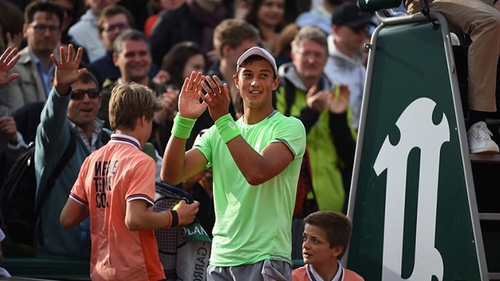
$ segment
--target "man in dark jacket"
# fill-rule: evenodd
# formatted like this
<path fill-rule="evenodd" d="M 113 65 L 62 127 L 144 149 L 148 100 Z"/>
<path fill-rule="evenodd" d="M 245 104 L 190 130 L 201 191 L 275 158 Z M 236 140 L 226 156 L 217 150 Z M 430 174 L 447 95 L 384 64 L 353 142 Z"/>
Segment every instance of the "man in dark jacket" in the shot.
<path fill-rule="evenodd" d="M 224 19 L 233 17 L 231 11 L 226 8 L 222 0 L 186 0 L 186 3 L 174 10 L 167 10 L 160 15 L 149 39 L 153 60 L 157 65 L 161 65 L 163 57 L 170 49 L 174 44 L 184 41 L 192 41 L 198 44 L 211 62 L 214 57 L 212 38 L 215 27 Z"/>

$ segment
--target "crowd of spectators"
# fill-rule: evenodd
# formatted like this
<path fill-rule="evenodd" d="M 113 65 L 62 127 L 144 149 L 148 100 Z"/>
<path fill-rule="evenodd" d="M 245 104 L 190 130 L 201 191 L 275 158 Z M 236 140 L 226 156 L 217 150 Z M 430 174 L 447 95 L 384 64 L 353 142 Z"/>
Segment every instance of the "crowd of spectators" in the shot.
<path fill-rule="evenodd" d="M 4 54 L 0 63 L 0 144 L 2 167 L 10 167 L 30 141 L 36 143 L 37 194 L 43 191 L 48 179 L 68 144 L 76 139 L 76 152 L 57 180 L 47 201 L 51 208 L 42 208 L 43 228 L 37 228 L 39 240 L 34 245 L 38 255 L 48 255 L 89 258 L 90 242 L 88 221 L 66 224 L 74 226 L 68 232 L 60 225 L 59 218 L 71 188 L 86 157 L 106 144 L 112 129 L 108 109 L 115 88 L 132 83 L 148 87 L 162 103 L 162 109 L 154 112 L 151 132 L 146 143 L 155 151 L 150 154 L 157 163 L 157 179 L 160 174 L 160 166 L 180 169 L 177 162 L 161 156 L 184 159 L 180 150 L 167 147 L 169 140 L 179 147 L 194 147 L 197 172 L 182 170 L 182 175 L 171 176 L 168 170 L 161 171 L 161 177 L 199 196 L 202 212 L 214 212 L 212 170 L 205 167 L 208 157 L 219 157 L 196 147 L 202 133 L 208 132 L 201 142 L 206 145 L 215 132 L 206 129 L 216 126 L 211 98 L 199 103 L 209 108 L 194 115 L 185 105 L 181 110 L 179 93 L 196 97 L 189 85 L 219 100 L 214 91 L 227 89 L 229 102 L 224 119 L 237 121 L 243 130 L 243 122 L 255 114 L 248 96 L 242 98 L 244 82 L 248 75 L 236 73 L 242 66 L 248 69 L 275 69 L 269 92 L 272 104 L 265 113 L 276 111 L 283 115 L 297 117 L 305 129 L 306 148 L 297 145 L 298 158 L 285 147 L 280 147 L 290 159 L 281 159 L 284 164 L 293 161 L 294 173 L 303 154 L 307 161 L 302 163 L 314 191 L 308 192 L 304 200 L 315 201 L 314 208 L 296 218 L 299 236 L 304 230 L 303 218 L 315 210 L 346 213 L 366 68 L 366 59 L 362 49 L 376 23 L 373 15 L 362 12 L 353 0 L 153 0 L 147 1 L 123 0 L 0 0 L 0 53 Z M 174 133 L 179 112 L 193 116 L 191 130 L 182 143 Z M 219 220 L 234 223 L 232 219 L 216 217 L 228 214 L 219 210 L 215 202 L 215 214 L 198 214 L 211 237 L 213 227 Z M 484 113 L 494 108 L 471 107 L 470 118 L 476 122 L 482 121 Z M 301 259 L 302 241 L 293 243 L 294 258 Z M 262 58 L 239 61 L 249 49 Z M 482 151 L 498 151 L 497 145 L 490 140 Z M 219 248 L 214 259 L 220 266 L 226 264 Z M 477 4 L 492 17 L 498 12 L 483 4 Z M 3 169 L 0 175 L 0 185 L 5 179 L 9 169 Z M 311 219 L 306 224 L 306 233 L 317 223 Z M 230 168 L 243 168 L 236 157 Z M 270 167 L 268 181 L 278 175 Z M 187 151 L 186 159 L 193 159 L 193 152 Z M 476 129 L 484 136 L 487 127 Z M 216 173 L 217 181 L 227 183 Z M 209 163 L 220 169 L 225 165 Z M 304 247 L 310 247 L 308 240 L 304 239 Z M 266 51 L 255 51 L 255 45 Z M 244 167 L 247 172 L 257 167 Z M 432 0 L 431 6 L 441 7 Z M 298 182 L 304 180 L 301 171 Z M 216 230 L 224 232 L 219 224 Z M 208 81 L 202 85 L 200 78 Z M 216 267 L 210 270 L 215 275 Z"/>

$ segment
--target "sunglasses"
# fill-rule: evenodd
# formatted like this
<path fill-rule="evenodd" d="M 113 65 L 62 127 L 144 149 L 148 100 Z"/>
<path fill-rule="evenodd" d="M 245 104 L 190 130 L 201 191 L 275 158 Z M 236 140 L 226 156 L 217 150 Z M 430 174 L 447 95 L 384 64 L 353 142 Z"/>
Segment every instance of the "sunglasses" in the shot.
<path fill-rule="evenodd" d="M 100 93 L 98 89 L 87 89 L 85 90 L 73 90 L 71 93 L 71 99 L 77 100 L 85 98 L 84 97 L 86 93 L 90 99 L 91 97 L 91 99 L 99 97 Z"/>

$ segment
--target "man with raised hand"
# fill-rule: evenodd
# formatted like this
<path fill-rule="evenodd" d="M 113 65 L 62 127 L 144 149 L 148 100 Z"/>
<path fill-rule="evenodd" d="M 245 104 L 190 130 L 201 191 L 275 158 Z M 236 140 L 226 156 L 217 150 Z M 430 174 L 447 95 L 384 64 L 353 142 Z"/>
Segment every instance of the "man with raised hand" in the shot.
<path fill-rule="evenodd" d="M 76 53 L 72 44 L 67 47 L 60 47 L 60 62 L 53 54 L 51 57 L 56 66 L 53 87 L 41 113 L 41 120 L 37 130 L 35 144 L 35 167 L 37 182 L 37 204 L 39 204 L 49 181 L 57 165 L 63 157 L 64 153 L 71 141 L 75 142 L 75 148 L 73 153 L 55 181 L 41 209 L 40 218 L 35 233 L 37 250 L 37 254 L 87 258 L 89 257 L 90 246 L 88 232 L 88 225 L 82 224 L 68 231 L 64 230 L 59 223 L 58 219 L 70 192 L 71 187 L 76 179 L 81 165 L 87 156 L 105 144 L 109 138 L 109 132 L 103 130 L 103 121 L 96 118 L 102 100 L 95 77 L 84 69 L 79 69 L 83 50 L 80 47 Z"/>
<path fill-rule="evenodd" d="M 227 84 L 223 84 L 217 76 L 210 77 L 194 72 L 185 81 L 179 97 L 179 112 L 175 119 L 171 137 L 167 146 L 162 167 L 162 180 L 171 184 L 177 184 L 206 168 L 213 167 L 213 191 L 216 220 L 213 231 L 213 241 L 207 280 L 291 280 L 291 225 L 300 166 L 305 149 L 305 129 L 301 122 L 293 117 L 285 117 L 274 109 L 272 103 L 272 92 L 278 87 L 279 79 L 275 60 L 266 50 L 253 46 L 239 57 L 236 72 L 233 78 L 243 100 L 243 116 L 235 122 L 228 112 L 230 98 Z M 185 145 L 195 121 L 207 108 L 215 124 L 200 138 L 200 143 L 185 153 Z"/>

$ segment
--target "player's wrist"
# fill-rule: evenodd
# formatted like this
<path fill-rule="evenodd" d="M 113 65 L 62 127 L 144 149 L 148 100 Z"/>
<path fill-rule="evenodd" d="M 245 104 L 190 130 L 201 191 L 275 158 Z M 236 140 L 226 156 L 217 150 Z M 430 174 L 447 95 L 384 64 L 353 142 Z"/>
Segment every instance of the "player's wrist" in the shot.
<path fill-rule="evenodd" d="M 222 116 L 215 121 L 216 126 L 222 139 L 225 143 L 227 143 L 233 139 L 241 135 L 241 133 L 234 120 L 230 114 L 229 113 L 223 116 Z"/>
<path fill-rule="evenodd" d="M 168 223 L 167 228 L 172 227 L 179 226 L 180 224 L 180 217 L 177 211 L 173 210 L 169 211 L 167 213 L 169 216 L 169 225 Z"/>
<path fill-rule="evenodd" d="M 183 117 L 178 113 L 177 114 L 174 119 L 174 123 L 171 131 L 172 135 L 178 138 L 183 139 L 188 139 L 190 135 L 196 121 L 196 119 Z"/>

